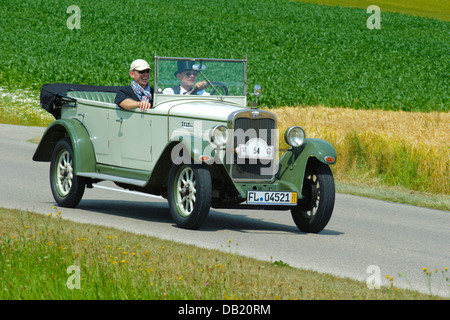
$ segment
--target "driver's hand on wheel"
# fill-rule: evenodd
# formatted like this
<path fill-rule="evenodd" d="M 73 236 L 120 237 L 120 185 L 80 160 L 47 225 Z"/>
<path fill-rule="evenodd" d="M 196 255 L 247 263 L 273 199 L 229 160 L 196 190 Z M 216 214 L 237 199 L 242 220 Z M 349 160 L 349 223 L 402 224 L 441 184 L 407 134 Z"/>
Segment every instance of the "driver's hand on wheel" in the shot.
<path fill-rule="evenodd" d="M 200 81 L 195 84 L 193 88 L 189 94 L 194 94 L 204 89 L 210 85 L 206 82 L 208 81 Z"/>

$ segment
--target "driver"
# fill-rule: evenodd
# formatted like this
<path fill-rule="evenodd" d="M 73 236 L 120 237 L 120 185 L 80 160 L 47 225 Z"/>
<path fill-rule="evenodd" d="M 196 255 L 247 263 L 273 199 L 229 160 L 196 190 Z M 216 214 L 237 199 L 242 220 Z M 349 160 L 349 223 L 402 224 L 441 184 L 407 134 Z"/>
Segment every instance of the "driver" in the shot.
<path fill-rule="evenodd" d="M 209 84 L 205 81 L 196 82 L 197 78 L 198 71 L 193 70 L 194 61 L 189 61 L 183 60 L 181 61 L 177 61 L 178 70 L 174 74 L 180 82 L 180 84 L 173 87 L 170 87 L 163 90 L 163 94 L 178 94 L 189 95 L 193 94 L 200 95 L 211 95 L 204 90 Z"/>

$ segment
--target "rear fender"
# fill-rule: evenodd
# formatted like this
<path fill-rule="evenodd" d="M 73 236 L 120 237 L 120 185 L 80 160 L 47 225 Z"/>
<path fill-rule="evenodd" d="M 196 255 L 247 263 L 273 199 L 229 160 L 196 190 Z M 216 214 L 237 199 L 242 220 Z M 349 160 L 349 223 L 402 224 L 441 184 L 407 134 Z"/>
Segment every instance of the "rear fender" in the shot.
<path fill-rule="evenodd" d="M 94 150 L 88 133 L 82 123 L 75 119 L 58 119 L 50 124 L 46 130 L 32 158 L 35 161 L 49 162 L 51 159 L 53 151 L 58 141 L 65 137 L 69 137 L 71 141 L 74 155 L 75 174 L 78 172 L 95 172 L 95 166 L 96 162 Z"/>

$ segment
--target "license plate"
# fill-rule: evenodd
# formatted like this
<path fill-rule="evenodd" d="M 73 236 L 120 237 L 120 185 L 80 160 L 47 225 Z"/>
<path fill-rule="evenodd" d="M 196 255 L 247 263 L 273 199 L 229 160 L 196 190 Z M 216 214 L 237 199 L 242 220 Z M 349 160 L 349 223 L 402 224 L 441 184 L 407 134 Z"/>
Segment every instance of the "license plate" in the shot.
<path fill-rule="evenodd" d="M 246 144 L 240 144 L 236 150 L 239 158 L 256 159 L 263 159 L 272 160 L 274 157 L 274 146 L 267 145 L 266 141 L 258 138 L 254 138 L 249 140 Z"/>
<path fill-rule="evenodd" d="M 293 205 L 297 204 L 297 192 L 270 191 L 247 191 L 247 204 L 258 205 Z"/>

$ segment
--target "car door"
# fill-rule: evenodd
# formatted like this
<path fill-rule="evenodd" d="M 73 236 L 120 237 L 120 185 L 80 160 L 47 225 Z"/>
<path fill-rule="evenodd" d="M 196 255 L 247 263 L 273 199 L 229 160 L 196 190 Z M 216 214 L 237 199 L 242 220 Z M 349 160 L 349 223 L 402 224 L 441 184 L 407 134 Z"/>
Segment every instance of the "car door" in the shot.
<path fill-rule="evenodd" d="M 127 110 L 116 108 L 114 116 L 110 118 L 108 128 L 111 141 L 110 146 L 111 153 L 110 160 L 110 164 L 114 166 L 139 170 L 151 171 L 152 167 L 152 119 L 151 114 L 142 112 L 138 110 Z"/>
<path fill-rule="evenodd" d="M 76 110 L 72 110 L 75 118 L 82 122 L 88 132 L 92 142 L 97 162 L 100 163 L 111 163 L 110 145 L 110 141 L 107 134 L 108 130 L 110 113 L 112 109 L 95 104 L 94 102 L 90 103 L 87 101 L 85 102 L 79 102 Z"/>

